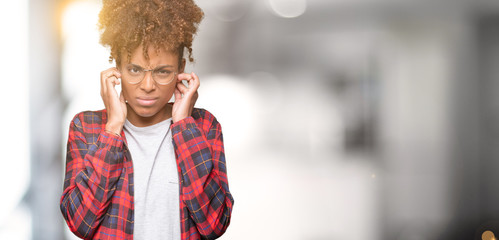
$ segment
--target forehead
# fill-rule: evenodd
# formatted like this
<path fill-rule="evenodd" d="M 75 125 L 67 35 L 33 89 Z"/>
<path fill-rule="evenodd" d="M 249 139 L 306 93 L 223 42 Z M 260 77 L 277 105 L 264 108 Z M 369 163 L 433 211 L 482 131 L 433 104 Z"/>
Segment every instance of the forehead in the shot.
<path fill-rule="evenodd" d="M 177 51 L 170 51 L 163 48 L 157 49 L 151 46 L 148 47 L 147 52 L 147 57 L 145 56 L 142 45 L 131 52 L 130 63 L 131 63 L 145 67 L 154 67 L 160 65 L 168 65 L 177 66 L 179 59 L 179 55 Z M 125 60 L 127 59 L 122 59 Z"/>

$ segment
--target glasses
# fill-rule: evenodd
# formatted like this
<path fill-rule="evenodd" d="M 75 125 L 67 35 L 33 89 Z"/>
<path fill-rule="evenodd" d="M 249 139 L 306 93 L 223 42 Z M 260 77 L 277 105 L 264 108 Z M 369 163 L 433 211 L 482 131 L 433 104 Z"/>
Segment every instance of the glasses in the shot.
<path fill-rule="evenodd" d="M 131 84 L 137 84 L 141 82 L 144 78 L 146 73 L 150 71 L 152 73 L 152 77 L 155 82 L 160 85 L 167 85 L 171 83 L 174 79 L 177 73 L 172 70 L 170 66 L 161 66 L 157 68 L 153 69 L 145 69 L 140 66 L 133 64 L 128 64 L 122 73 L 126 79 L 127 82 Z"/>

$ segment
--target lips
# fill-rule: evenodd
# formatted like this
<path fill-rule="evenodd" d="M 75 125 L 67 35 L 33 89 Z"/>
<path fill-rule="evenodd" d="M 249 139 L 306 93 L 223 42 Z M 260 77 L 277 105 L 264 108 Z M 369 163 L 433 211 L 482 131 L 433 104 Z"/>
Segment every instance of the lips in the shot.
<path fill-rule="evenodd" d="M 137 103 L 138 101 L 139 105 L 144 106 L 149 106 L 154 105 L 157 101 L 159 99 L 155 98 L 143 98 L 139 97 L 138 99 L 137 97 Z"/>

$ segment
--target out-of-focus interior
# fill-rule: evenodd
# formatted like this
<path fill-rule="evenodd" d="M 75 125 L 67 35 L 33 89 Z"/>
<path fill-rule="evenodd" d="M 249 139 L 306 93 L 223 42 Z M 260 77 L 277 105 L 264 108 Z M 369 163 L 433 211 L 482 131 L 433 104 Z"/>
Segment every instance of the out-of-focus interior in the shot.
<path fill-rule="evenodd" d="M 187 66 L 186 72 L 195 71 L 202 80 L 196 107 L 206 108 L 217 117 L 223 128 L 230 188 L 235 200 L 230 228 L 221 239 L 375 239 L 382 240 L 483 239 L 487 230 L 499 236 L 499 153 L 499 32 L 499 1 L 495 0 L 221 0 L 196 0 L 206 14 L 193 45 L 195 62 Z M 2 29 L 0 66 L 4 66 L 0 104 L 4 111 L 0 120 L 0 150 L 3 154 L 0 181 L 4 191 L 0 203 L 0 239 L 73 239 L 59 211 L 59 200 L 62 189 L 67 134 L 70 120 L 79 111 L 104 109 L 99 93 L 99 73 L 110 67 L 108 50 L 99 45 L 99 35 L 96 24 L 101 2 L 97 0 L 21 0 L 5 2 L 0 10 Z"/>

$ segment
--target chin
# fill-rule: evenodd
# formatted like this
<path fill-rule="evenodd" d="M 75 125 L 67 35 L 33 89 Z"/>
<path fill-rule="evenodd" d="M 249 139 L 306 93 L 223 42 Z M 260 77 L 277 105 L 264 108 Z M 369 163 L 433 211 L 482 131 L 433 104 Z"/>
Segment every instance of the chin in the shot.
<path fill-rule="evenodd" d="M 159 112 L 159 109 L 155 108 L 136 107 L 135 107 L 131 109 L 139 116 L 145 118 L 153 117 L 155 115 Z"/>

